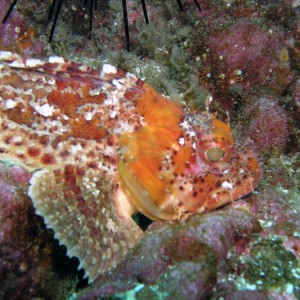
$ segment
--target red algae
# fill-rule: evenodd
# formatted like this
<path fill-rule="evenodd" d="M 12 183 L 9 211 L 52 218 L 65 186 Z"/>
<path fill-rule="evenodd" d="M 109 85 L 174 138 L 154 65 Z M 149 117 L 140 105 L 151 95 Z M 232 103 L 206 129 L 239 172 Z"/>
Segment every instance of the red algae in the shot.
<path fill-rule="evenodd" d="M 19 12 L 13 11 L 7 21 L 3 25 L 2 21 L 10 5 L 10 1 L 5 0 L 1 2 L 0 22 L 0 49 L 3 50 L 15 51 L 26 56 L 42 55 L 45 50 L 44 46 L 42 42 L 38 40 L 36 30 L 28 26 L 23 17 Z"/>
<path fill-rule="evenodd" d="M 239 82 L 237 74 L 240 69 L 242 77 L 241 83 L 247 87 L 251 84 L 264 83 L 271 75 L 271 69 L 278 64 L 278 57 L 283 45 L 282 31 L 274 27 L 268 30 L 263 28 L 258 24 L 257 24 L 242 20 L 229 27 L 221 33 L 213 35 L 208 42 L 208 46 L 210 50 L 216 57 L 221 65 L 224 64 L 224 71 L 230 78 L 226 80 L 231 80 L 234 78 Z"/>
<path fill-rule="evenodd" d="M 0 163 L 0 274 L 1 281 L 0 294 L 0 298 L 15 300 L 20 299 L 29 300 L 35 297 L 43 297 L 47 299 L 53 299 L 62 300 L 60 292 L 66 293 L 66 286 L 72 286 L 71 280 L 75 280 L 76 275 L 74 271 L 76 268 L 76 263 L 71 261 L 65 260 L 63 249 L 59 249 L 57 243 L 51 238 L 51 234 L 45 230 L 44 224 L 40 218 L 36 216 L 30 200 L 24 193 L 28 185 L 31 174 L 19 167 L 14 166 L 9 168 Z M 50 283 L 56 286 L 57 291 L 53 292 L 45 286 Z M 57 274 L 61 272 L 69 275 L 69 280 Z M 55 253 L 55 260 L 52 255 Z M 58 268 L 59 262 L 62 262 Z"/>
<path fill-rule="evenodd" d="M 245 108 L 245 114 L 250 120 L 249 124 L 245 130 L 245 136 L 252 140 L 254 148 L 260 151 L 272 148 L 276 148 L 282 150 L 284 150 L 287 145 L 288 140 L 289 136 L 288 125 L 287 117 L 283 109 L 280 107 L 275 98 L 266 96 L 266 97 L 261 96 L 256 101 Z"/>
<path fill-rule="evenodd" d="M 264 171 L 263 179 L 255 193 L 218 211 L 194 217 L 180 224 L 155 222 L 146 230 L 144 238 L 111 273 L 100 275 L 87 290 L 80 289 L 72 298 L 91 300 L 106 296 L 127 299 L 133 295 L 139 300 L 150 299 L 223 299 L 283 299 L 288 300 L 300 298 L 300 291 L 296 259 L 300 260 L 299 223 L 299 154 L 300 149 L 299 130 L 299 35 L 300 23 L 297 15 L 299 8 L 297 1 L 224 1 L 198 0 L 203 12 L 193 11 L 194 1 L 190 0 L 184 1 L 184 13 L 179 12 L 176 1 L 147 1 L 150 26 L 145 26 L 140 2 L 129 1 L 130 36 L 132 45 L 130 54 L 123 51 L 125 45 L 122 9 L 119 1 L 110 1 L 108 6 L 101 6 L 94 14 L 93 32 L 88 34 L 88 11 L 82 8 L 82 1 L 72 1 L 72 10 L 68 1 L 61 12 L 53 43 L 46 48 L 47 56 L 54 54 L 81 61 L 93 67 L 109 62 L 125 70 L 131 70 L 164 94 L 175 95 L 174 99 L 184 102 L 197 111 L 203 109 L 207 95 L 213 96 L 211 111 L 218 111 L 218 118 L 229 110 L 230 122 L 236 135 L 259 154 Z M 40 4 L 33 19 L 32 7 L 37 8 L 37 1 L 19 1 L 16 11 L 40 34 L 36 37 L 47 41 L 49 31 L 45 30 L 47 3 Z M 9 171 L 13 173 L 14 180 L 28 189 L 28 178 L 32 175 L 18 167 Z M 17 287 L 8 296 L 21 295 L 25 298 L 32 290 L 23 291 L 24 284 L 16 279 Z M 70 274 L 53 268 L 51 275 L 57 283 Z M 83 177 L 85 169 L 67 171 L 69 186 L 73 186 L 76 171 Z M 51 264 L 46 256 L 47 263 L 37 260 L 28 267 L 40 265 L 40 270 L 47 272 Z M 61 248 L 49 250 L 54 241 L 42 238 L 47 249 L 56 258 Z M 52 285 L 36 275 L 36 282 L 42 284 L 48 292 L 53 290 Z M 90 151 L 88 157 L 94 159 L 88 165 L 95 169 L 98 151 Z M 32 116 L 30 110 L 22 117 L 14 115 L 21 122 L 29 122 Z M 40 145 L 45 148 L 52 142 L 45 136 L 40 136 Z M 10 41 L 16 36 L 12 26 L 3 40 Z M 6 181 L 1 192 L 11 198 L 9 185 Z M 21 224 L 18 228 L 32 228 L 29 222 L 20 217 Z M 27 210 L 9 207 L 10 216 Z M 67 159 L 71 152 L 62 148 L 58 155 Z M 15 236 L 8 234 L 6 241 L 10 246 L 16 241 Z M 28 247 L 22 257 L 36 257 Z M 22 259 L 20 270 L 28 275 Z M 96 212 L 87 207 L 89 218 Z M 37 293 L 33 296 L 47 298 L 46 294 Z M 64 111 L 74 112 L 74 107 L 66 107 Z M 19 233 L 19 239 L 24 241 L 22 229 Z M 1 5 L 9 5 L 9 0 L 3 0 Z M 73 129 L 79 134 L 81 125 Z M 39 157 L 35 147 L 31 153 Z M 23 200 L 25 194 L 17 188 Z M 18 49 L 16 45 L 10 45 L 11 49 Z M 71 276 L 76 276 L 75 266 Z M 68 193 L 76 193 L 76 187 Z M 58 262 L 66 263 L 66 257 Z M 8 143 L 13 137 L 7 136 Z M 16 19 L 15 23 L 20 24 L 20 20 Z M 66 298 L 60 295 L 59 300 Z"/>

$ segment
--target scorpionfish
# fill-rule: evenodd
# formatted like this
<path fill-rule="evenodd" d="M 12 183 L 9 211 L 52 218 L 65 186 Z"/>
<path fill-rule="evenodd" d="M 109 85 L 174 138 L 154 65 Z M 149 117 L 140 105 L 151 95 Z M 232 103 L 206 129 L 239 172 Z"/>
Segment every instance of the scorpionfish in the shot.
<path fill-rule="evenodd" d="M 242 197 L 255 189 L 262 175 L 262 169 L 254 154 L 249 150 L 236 148 L 230 127 L 208 113 L 191 112 L 188 108 L 159 94 L 145 82 L 106 63 L 100 71 L 57 57 L 51 57 L 46 61 L 35 59 L 25 59 L 14 53 L 2 51 L 0 55 L 0 160 L 22 166 L 32 173 L 28 193 L 38 214 L 43 217 L 47 227 L 52 228 L 60 243 L 66 245 L 68 255 L 79 257 L 80 264 L 91 282 L 100 274 L 114 267 L 143 236 L 143 232 L 131 217 L 137 211 L 153 220 L 184 220 L 189 216 L 212 210 Z"/>

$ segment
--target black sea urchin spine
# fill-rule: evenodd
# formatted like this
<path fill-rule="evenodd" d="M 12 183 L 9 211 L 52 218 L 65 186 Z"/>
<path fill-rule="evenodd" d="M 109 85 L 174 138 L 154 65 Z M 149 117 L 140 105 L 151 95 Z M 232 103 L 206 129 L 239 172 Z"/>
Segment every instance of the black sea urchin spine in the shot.
<path fill-rule="evenodd" d="M 49 21 L 51 20 L 54 12 L 54 18 L 50 32 L 49 39 L 49 43 L 53 42 L 52 41 L 56 25 L 59 15 L 62 6 L 63 0 L 53 0 L 50 9 L 48 20 Z M 124 23 L 126 46 L 127 51 L 130 51 L 130 46 L 129 25 L 127 9 L 127 0 L 122 0 L 122 4 Z M 92 28 L 93 11 L 97 9 L 97 0 L 90 0 L 89 7 L 89 29 L 91 32 Z M 12 11 L 17 3 L 18 0 L 14 0 L 8 10 L 2 22 L 2 24 L 6 22 Z M 149 20 L 147 10 L 146 4 L 145 0 L 141 0 L 141 5 L 142 5 L 145 22 L 147 24 L 149 24 Z M 181 11 L 183 11 L 183 6 L 180 0 L 176 0 L 177 3 Z M 197 7 L 200 12 L 201 8 L 197 0 L 193 0 Z M 88 7 L 88 0 L 84 0 L 84 7 Z"/>

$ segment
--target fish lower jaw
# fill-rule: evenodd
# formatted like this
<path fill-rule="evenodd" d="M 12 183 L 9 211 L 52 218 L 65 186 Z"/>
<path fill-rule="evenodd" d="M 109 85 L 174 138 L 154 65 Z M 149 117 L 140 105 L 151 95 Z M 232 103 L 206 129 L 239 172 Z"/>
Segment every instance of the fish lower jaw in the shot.
<path fill-rule="evenodd" d="M 181 221 L 179 222 L 187 220 L 190 216 L 204 212 L 206 209 L 205 205 L 187 205 L 189 204 L 184 202 L 189 198 L 186 196 L 184 201 L 182 201 L 182 197 L 179 197 L 175 195 L 170 195 L 170 196 L 166 202 L 167 203 L 169 203 L 169 211 L 171 211 L 171 209 L 174 216 L 174 220 Z"/>
<path fill-rule="evenodd" d="M 205 206 L 208 211 L 218 208 L 234 201 L 238 199 L 239 198 L 234 197 L 233 192 L 232 190 L 228 189 L 220 189 L 218 190 L 213 192 L 208 195 Z"/>

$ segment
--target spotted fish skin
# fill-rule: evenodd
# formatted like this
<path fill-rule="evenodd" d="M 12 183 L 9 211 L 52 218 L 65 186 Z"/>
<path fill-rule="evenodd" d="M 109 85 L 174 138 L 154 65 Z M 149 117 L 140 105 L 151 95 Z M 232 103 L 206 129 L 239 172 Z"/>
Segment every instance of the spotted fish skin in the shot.
<path fill-rule="evenodd" d="M 50 57 L 48 61 L 25 59 L 11 52 L 0 52 L 0 160 L 16 163 L 33 172 L 29 193 L 38 214 L 44 217 L 46 225 L 54 230 L 56 239 L 67 246 L 69 256 L 77 256 L 91 282 L 100 274 L 114 267 L 143 236 L 143 231 L 131 220 L 131 215 L 138 211 L 154 220 L 183 220 L 191 215 L 214 209 L 242 197 L 255 189 L 262 175 L 261 167 L 252 152 L 236 148 L 229 126 L 206 113 L 190 113 L 188 109 L 156 92 L 148 85 L 130 73 L 125 73 L 108 64 L 100 71 L 57 57 Z"/>

